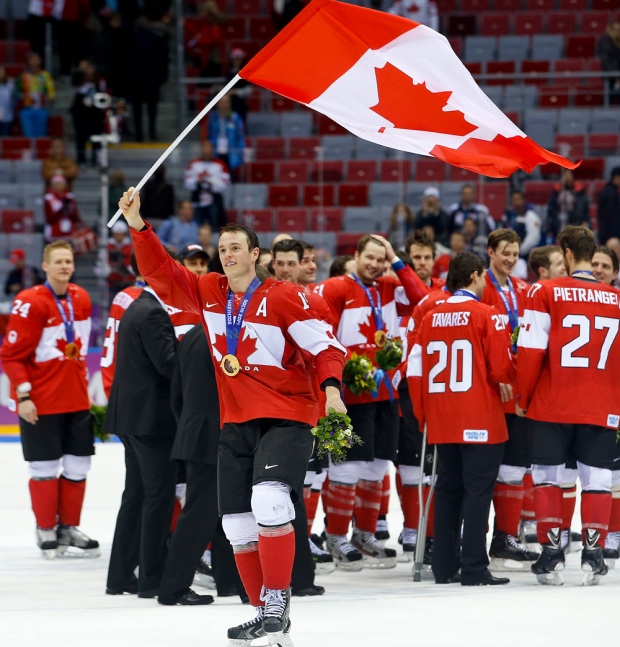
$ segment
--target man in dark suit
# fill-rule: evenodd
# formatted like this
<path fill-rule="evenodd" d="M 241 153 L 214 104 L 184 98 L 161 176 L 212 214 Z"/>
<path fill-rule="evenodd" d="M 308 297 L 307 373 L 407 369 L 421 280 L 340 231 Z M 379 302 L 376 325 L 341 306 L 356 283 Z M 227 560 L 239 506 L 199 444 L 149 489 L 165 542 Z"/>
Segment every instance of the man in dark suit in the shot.
<path fill-rule="evenodd" d="M 173 325 L 164 305 L 148 286 L 126 311 L 119 328 L 117 365 L 104 427 L 105 431 L 118 435 L 125 447 L 126 480 L 114 536 L 107 580 L 106 594 L 138 593 L 138 597 L 152 598 L 157 595 L 166 557 L 166 545 L 175 497 L 176 465 L 170 459 L 176 428 L 176 424 L 170 404 L 170 385 L 175 366 L 177 342 Z M 140 577 L 137 583 L 133 573 L 138 564 Z"/>
<path fill-rule="evenodd" d="M 186 500 L 173 535 L 159 590 L 158 602 L 165 605 L 183 604 L 187 605 L 208 604 L 214 600 L 210 595 L 198 595 L 190 589 L 196 568 L 207 545 L 211 541 L 214 577 L 219 595 L 228 595 L 235 590 L 244 598 L 245 592 L 237 572 L 232 549 L 224 534 L 219 521 L 217 495 L 217 454 L 220 435 L 220 409 L 213 362 L 202 326 L 196 325 L 183 338 L 179 345 L 175 372 L 172 380 L 171 405 L 178 424 L 177 434 L 172 452 L 172 458 L 184 462 L 187 478 Z"/>

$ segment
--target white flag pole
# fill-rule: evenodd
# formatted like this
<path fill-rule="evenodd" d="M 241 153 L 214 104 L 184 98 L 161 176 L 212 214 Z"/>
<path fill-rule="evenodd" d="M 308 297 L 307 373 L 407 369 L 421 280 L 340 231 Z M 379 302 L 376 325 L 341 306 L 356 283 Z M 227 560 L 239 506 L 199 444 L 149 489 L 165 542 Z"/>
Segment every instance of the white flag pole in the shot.
<path fill-rule="evenodd" d="M 235 76 L 203 109 L 178 136 L 170 145 L 148 171 L 136 186 L 130 198 L 131 202 L 136 191 L 140 190 L 152 176 L 156 170 L 166 159 L 189 133 L 234 85 L 242 78 L 238 75 Z M 108 223 L 108 228 L 111 228 L 122 214 L 120 208 Z"/>

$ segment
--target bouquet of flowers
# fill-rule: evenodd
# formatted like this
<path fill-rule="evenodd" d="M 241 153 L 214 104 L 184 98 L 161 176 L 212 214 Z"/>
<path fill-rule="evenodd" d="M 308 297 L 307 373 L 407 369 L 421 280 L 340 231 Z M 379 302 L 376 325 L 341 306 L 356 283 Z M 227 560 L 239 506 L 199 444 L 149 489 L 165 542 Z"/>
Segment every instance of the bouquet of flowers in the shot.
<path fill-rule="evenodd" d="M 375 359 L 380 369 L 387 371 L 398 367 L 402 363 L 403 351 L 402 342 L 400 338 L 388 338 L 384 346 L 376 352 Z"/>
<path fill-rule="evenodd" d="M 513 345 L 517 345 L 520 330 L 520 326 L 516 326 L 512 334 L 511 339 Z"/>
<path fill-rule="evenodd" d="M 351 358 L 346 363 L 343 372 L 343 382 L 351 391 L 355 396 L 365 393 L 372 393 L 376 388 L 376 384 L 374 379 L 375 369 L 368 357 L 364 355 L 360 356 L 353 352 Z"/>
<path fill-rule="evenodd" d="M 351 420 L 346 414 L 337 413 L 332 407 L 328 411 L 328 415 L 320 419 L 316 427 L 310 431 L 317 439 L 317 452 L 319 458 L 329 454 L 333 463 L 337 464 L 346 460 L 346 450 L 356 444 L 362 444 L 361 438 L 352 431 Z"/>
<path fill-rule="evenodd" d="M 90 409 L 91 416 L 93 423 L 94 438 L 98 439 L 102 442 L 106 442 L 110 438 L 110 434 L 104 432 L 103 427 L 107 406 L 99 406 L 93 404 Z"/>

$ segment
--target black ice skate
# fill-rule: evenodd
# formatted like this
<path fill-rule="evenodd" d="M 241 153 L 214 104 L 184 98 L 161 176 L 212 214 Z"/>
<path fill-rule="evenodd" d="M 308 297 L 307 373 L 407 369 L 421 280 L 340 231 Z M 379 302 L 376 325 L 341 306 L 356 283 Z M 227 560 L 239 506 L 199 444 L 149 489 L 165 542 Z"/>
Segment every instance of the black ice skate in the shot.
<path fill-rule="evenodd" d="M 553 528 L 547 532 L 550 543 L 542 545 L 542 552 L 539 558 L 531 567 L 531 572 L 537 576 L 538 582 L 544 585 L 559 586 L 564 583 L 561 573 L 565 566 L 565 558 L 564 553 L 561 547 L 561 533 L 560 528 Z"/>
<path fill-rule="evenodd" d="M 38 547 L 41 549 L 43 557 L 47 559 L 54 559 L 56 555 L 56 551 L 58 547 L 57 533 L 55 528 L 48 529 L 44 529 L 37 527 L 36 530 L 36 538 Z"/>
<path fill-rule="evenodd" d="M 257 616 L 252 620 L 231 628 L 228 631 L 227 636 L 229 640 L 228 647 L 248 647 L 252 641 L 261 638 L 266 638 L 266 634 L 263 628 L 264 611 L 264 607 L 257 607 Z M 289 618 L 286 628 L 281 636 L 278 644 L 282 647 L 292 647 L 292 642 L 288 634 L 290 630 L 290 620 Z"/>
<path fill-rule="evenodd" d="M 309 538 L 309 545 L 315 571 L 318 574 L 329 574 L 335 570 L 334 558 L 330 553 L 320 548 Z"/>
<path fill-rule="evenodd" d="M 403 550 L 403 556 L 409 561 L 414 561 L 417 541 L 417 529 L 403 528 L 403 529 L 398 539 L 398 543 L 402 544 Z"/>
<path fill-rule="evenodd" d="M 271 645 L 282 647 L 292 646 L 292 642 L 284 633 L 290 629 L 290 624 L 289 620 L 291 591 L 290 587 L 285 590 L 267 589 L 263 588 L 261 595 L 261 600 L 265 602 L 263 622 L 262 627 Z M 283 642 L 284 637 L 289 640 Z"/>
<path fill-rule="evenodd" d="M 584 586 L 591 586 L 599 583 L 601 577 L 607 574 L 609 569 L 605 562 L 603 555 L 603 549 L 597 543 L 601 534 L 598 531 L 590 529 L 585 529 L 585 544 L 581 556 L 581 567 L 584 572 L 583 583 Z"/>
<path fill-rule="evenodd" d="M 198 586 L 208 589 L 215 590 L 216 586 L 211 566 L 208 564 L 201 558 L 198 566 L 195 572 L 193 583 Z"/>
<path fill-rule="evenodd" d="M 98 557 L 100 556 L 99 542 L 90 538 L 74 526 L 67 526 L 62 524 L 58 526 L 58 546 L 56 550 L 57 557 L 69 556 Z M 78 551 L 70 551 L 70 548 L 78 549 Z"/>
<path fill-rule="evenodd" d="M 363 557 L 363 563 L 364 567 L 386 569 L 396 567 L 396 551 L 392 549 L 384 547 L 375 537 L 374 533 L 355 528 L 352 535 L 351 545 L 362 553 Z"/>
<path fill-rule="evenodd" d="M 339 569 L 350 571 L 361 571 L 363 567 L 363 557 L 361 552 L 350 543 L 345 535 L 337 535 L 327 534 L 326 543 L 326 547 L 333 557 L 336 565 Z"/>
<path fill-rule="evenodd" d="M 614 569 L 616 560 L 620 559 L 620 532 L 609 532 L 606 538 L 605 547 L 603 550 L 603 557 L 609 569 Z"/>
<path fill-rule="evenodd" d="M 505 572 L 525 571 L 531 564 L 539 558 L 540 553 L 529 551 L 514 536 L 501 532 L 496 532 L 493 537 L 490 549 L 490 563 L 489 568 L 494 571 Z"/>

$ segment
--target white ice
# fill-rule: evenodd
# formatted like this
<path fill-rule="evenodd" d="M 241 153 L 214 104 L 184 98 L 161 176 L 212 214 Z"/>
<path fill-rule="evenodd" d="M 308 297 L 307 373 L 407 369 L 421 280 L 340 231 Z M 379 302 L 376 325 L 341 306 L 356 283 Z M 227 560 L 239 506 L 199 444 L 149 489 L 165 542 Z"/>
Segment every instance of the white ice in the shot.
<path fill-rule="evenodd" d="M 124 479 L 123 453 L 121 444 L 98 445 L 88 485 L 81 528 L 103 545 L 100 559 L 70 559 L 47 561 L 42 558 L 34 540 L 34 521 L 29 504 L 26 468 L 19 443 L 1 443 L 0 456 L 0 647 L 226 647 L 226 629 L 252 617 L 254 611 L 234 598 L 218 599 L 207 607 L 162 607 L 154 600 L 145 600 L 132 596 L 106 596 L 104 592 L 109 552 Z M 338 572 L 316 578 L 328 591 L 321 597 L 292 599 L 292 637 L 296 647 L 462 647 L 516 647 L 581 646 L 587 644 L 618 645 L 617 611 L 620 600 L 620 571 L 610 571 L 598 587 L 583 587 L 578 553 L 569 555 L 563 587 L 543 587 L 529 573 L 512 575 L 509 586 L 464 588 L 459 585 L 435 585 L 431 579 L 413 584 L 409 562 L 387 571 Z M 395 493 L 391 500 L 390 529 L 394 539 L 388 543 L 395 548 L 402 520 Z M 578 510 L 572 528 L 579 529 Z"/>

